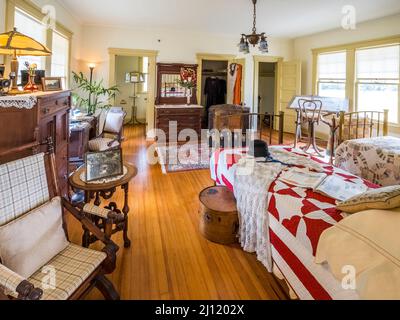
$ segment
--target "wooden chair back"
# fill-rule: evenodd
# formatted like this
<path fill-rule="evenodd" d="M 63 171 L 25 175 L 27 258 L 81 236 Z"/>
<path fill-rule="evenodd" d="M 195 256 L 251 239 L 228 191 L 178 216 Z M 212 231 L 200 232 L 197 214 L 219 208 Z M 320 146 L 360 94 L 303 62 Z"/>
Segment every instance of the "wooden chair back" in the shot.
<path fill-rule="evenodd" d="M 104 137 L 110 137 L 114 138 L 117 137 L 117 139 L 120 143 L 123 135 L 123 127 L 124 123 L 127 113 L 121 109 L 117 109 L 113 108 L 115 109 L 110 109 L 107 113 L 102 131 L 103 138 Z M 111 122 L 117 121 L 121 124 L 117 126 Z"/>
<path fill-rule="evenodd" d="M 302 121 L 307 122 L 314 122 L 318 124 L 321 117 L 322 107 L 323 105 L 321 100 L 315 100 L 299 99 L 298 104 L 299 104 L 299 108 Z"/>

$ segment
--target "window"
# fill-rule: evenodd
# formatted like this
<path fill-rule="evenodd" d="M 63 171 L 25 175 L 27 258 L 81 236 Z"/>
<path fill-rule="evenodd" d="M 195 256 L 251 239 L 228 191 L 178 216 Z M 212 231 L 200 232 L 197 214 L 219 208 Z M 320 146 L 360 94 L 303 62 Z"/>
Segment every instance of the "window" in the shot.
<path fill-rule="evenodd" d="M 374 111 L 381 112 L 389 110 L 388 119 L 391 126 L 400 126 L 400 36 L 394 36 L 389 38 L 371 40 L 332 47 L 312 50 L 314 59 L 313 80 L 313 94 L 345 98 L 349 98 L 349 111 Z"/>
<path fill-rule="evenodd" d="M 15 12 L 15 17 L 14 24 L 18 31 L 32 38 L 41 43 L 46 44 L 46 29 L 42 23 L 17 8 Z M 28 62 L 30 64 L 36 63 L 38 67 L 38 70 L 45 70 L 46 62 L 45 57 L 24 56 L 18 58 L 20 65 L 19 64 L 18 76 L 19 84 L 21 79 L 21 70 L 25 70 L 25 62 Z"/>
<path fill-rule="evenodd" d="M 320 54 L 318 57 L 318 95 L 326 97 L 330 97 L 345 98 L 346 94 L 346 52 L 339 52 L 335 53 Z"/>
<path fill-rule="evenodd" d="M 385 109 L 389 109 L 389 122 L 394 123 L 399 123 L 399 96 L 400 74 L 400 45 L 389 46 L 374 48 L 360 49 L 356 50 L 356 109 L 359 111 L 382 111 Z"/>
<path fill-rule="evenodd" d="M 65 88 L 68 82 L 69 66 L 69 40 L 57 32 L 53 32 L 52 47 L 51 75 L 53 77 L 62 77 L 64 84 Z"/>
<path fill-rule="evenodd" d="M 147 93 L 148 91 L 148 80 L 149 62 L 149 58 L 147 57 L 143 57 L 142 60 L 142 73 L 144 74 L 144 78 L 145 80 L 143 84 L 142 85 L 142 91 L 143 93 Z"/>
<path fill-rule="evenodd" d="M 18 58 L 20 65 L 18 72 L 18 82 L 21 83 L 21 70 L 25 70 L 25 62 L 31 64 L 36 63 L 38 67 L 38 70 L 46 70 L 46 76 L 61 77 L 64 83 L 64 88 L 68 88 L 69 65 L 70 39 L 70 32 L 58 24 L 57 25 L 57 30 L 49 29 L 40 21 L 42 14 L 40 10 L 33 7 L 24 5 L 22 9 L 15 6 L 13 19 L 10 19 L 10 24 L 16 27 L 18 31 L 26 35 L 47 46 L 52 51 L 52 55 L 48 57 L 22 56 Z"/>

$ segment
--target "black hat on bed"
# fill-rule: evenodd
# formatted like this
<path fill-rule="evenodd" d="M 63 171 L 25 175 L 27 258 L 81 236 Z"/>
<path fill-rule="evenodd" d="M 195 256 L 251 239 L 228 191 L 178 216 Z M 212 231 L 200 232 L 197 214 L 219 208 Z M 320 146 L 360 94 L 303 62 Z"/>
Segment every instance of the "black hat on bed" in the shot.
<path fill-rule="evenodd" d="M 265 141 L 259 140 L 254 140 L 251 144 L 249 150 L 249 155 L 253 156 L 256 158 L 269 158 L 270 156 L 268 145 Z"/>

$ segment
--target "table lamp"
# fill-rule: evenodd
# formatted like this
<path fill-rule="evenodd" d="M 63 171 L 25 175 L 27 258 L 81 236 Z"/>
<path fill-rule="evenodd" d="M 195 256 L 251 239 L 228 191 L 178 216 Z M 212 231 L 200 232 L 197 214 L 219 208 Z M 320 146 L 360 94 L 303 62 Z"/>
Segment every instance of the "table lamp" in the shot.
<path fill-rule="evenodd" d="M 18 88 L 17 82 L 18 76 L 19 63 L 17 57 L 20 56 L 49 56 L 53 53 L 45 46 L 41 44 L 32 38 L 18 32 L 15 27 L 13 31 L 0 34 L 0 54 L 7 55 L 12 55 L 11 66 L 11 73 L 13 74 L 12 81 L 12 87 L 8 94 L 20 94 L 21 92 Z"/>

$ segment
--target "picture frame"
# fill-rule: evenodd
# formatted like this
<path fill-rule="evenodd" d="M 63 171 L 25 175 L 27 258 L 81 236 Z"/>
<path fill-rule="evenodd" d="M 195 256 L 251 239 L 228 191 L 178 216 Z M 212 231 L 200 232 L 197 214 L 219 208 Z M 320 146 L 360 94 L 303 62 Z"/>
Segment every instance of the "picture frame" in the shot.
<path fill-rule="evenodd" d="M 62 78 L 60 77 L 43 77 L 42 79 L 42 83 L 43 91 L 59 91 L 63 90 L 62 85 Z"/>
<path fill-rule="evenodd" d="M 126 73 L 126 83 L 140 83 L 144 82 L 143 76 L 144 75 L 139 72 L 128 72 L 130 73 Z"/>
<path fill-rule="evenodd" d="M 123 163 L 122 152 L 121 148 L 98 152 L 89 152 L 85 154 L 86 178 L 86 182 L 96 181 L 100 180 L 119 176 L 123 175 Z"/>

